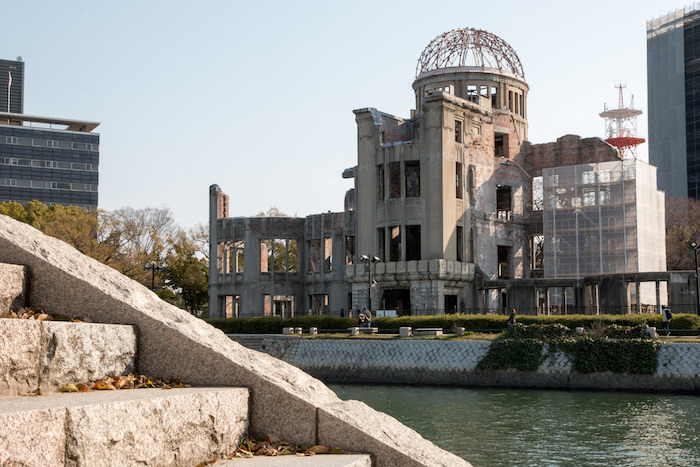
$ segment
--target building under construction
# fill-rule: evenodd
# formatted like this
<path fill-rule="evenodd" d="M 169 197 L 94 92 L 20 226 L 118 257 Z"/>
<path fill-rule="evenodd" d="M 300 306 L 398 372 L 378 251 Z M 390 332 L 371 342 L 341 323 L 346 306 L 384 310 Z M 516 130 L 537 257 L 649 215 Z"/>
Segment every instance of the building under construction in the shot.
<path fill-rule="evenodd" d="M 637 160 L 623 160 L 618 150 L 601 139 L 566 135 L 551 143 L 534 145 L 528 142 L 527 98 L 529 90 L 518 55 L 504 40 L 483 30 L 465 29 L 451 31 L 435 38 L 420 55 L 413 85 L 417 103 L 409 118 L 401 118 L 370 108 L 355 110 L 358 135 L 357 163 L 342 174 L 355 183 L 346 195 L 344 212 L 314 215 L 304 218 L 228 218 L 228 198 L 216 184 L 210 188 L 210 316 L 245 316 L 331 313 L 338 316 L 365 306 L 401 316 L 463 312 L 499 312 L 512 306 L 529 313 L 600 312 L 612 306 L 635 310 L 666 303 L 667 274 L 641 276 L 637 273 L 665 271 L 664 226 L 664 195 L 656 189 L 655 168 Z M 654 294 L 641 293 L 649 280 Z"/>

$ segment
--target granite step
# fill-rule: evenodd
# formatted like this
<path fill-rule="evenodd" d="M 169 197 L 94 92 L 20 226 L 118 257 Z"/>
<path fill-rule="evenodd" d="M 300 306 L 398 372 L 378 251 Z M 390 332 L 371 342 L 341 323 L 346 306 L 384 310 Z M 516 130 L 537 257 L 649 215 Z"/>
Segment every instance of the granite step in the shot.
<path fill-rule="evenodd" d="M 372 467 L 370 455 L 366 454 L 344 454 L 340 455 L 332 454 L 319 454 L 321 455 L 307 456 L 286 455 L 284 456 L 258 456 L 250 458 L 243 458 L 217 461 L 211 467 Z"/>
<path fill-rule="evenodd" d="M 64 394 L 60 393 L 30 397 L 17 396 L 0 398 L 0 465 L 47 466 L 143 465 L 164 466 L 194 466 L 201 462 L 212 460 L 212 455 L 232 452 L 247 433 L 249 394 L 246 388 L 183 388 L 179 389 L 143 389 Z"/>
<path fill-rule="evenodd" d="M 16 308 L 25 306 L 27 297 L 26 293 L 27 277 L 26 267 L 19 265 L 0 263 L 0 314 Z"/>
<path fill-rule="evenodd" d="M 96 381 L 114 375 L 123 375 L 133 372 L 136 352 L 136 332 L 133 326 L 121 325 L 16 319 L 0 319 L 0 396 L 13 396 L 34 391 L 41 386 L 42 392 L 52 392 L 68 383 Z"/>

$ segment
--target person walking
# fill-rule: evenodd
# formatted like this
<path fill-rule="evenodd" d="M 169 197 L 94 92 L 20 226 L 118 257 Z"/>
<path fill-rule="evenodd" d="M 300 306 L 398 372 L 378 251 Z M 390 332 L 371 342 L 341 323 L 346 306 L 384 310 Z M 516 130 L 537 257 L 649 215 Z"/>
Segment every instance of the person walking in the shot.
<path fill-rule="evenodd" d="M 507 327 L 508 329 L 515 325 L 517 321 L 515 308 L 512 308 L 507 324 Z"/>
<path fill-rule="evenodd" d="M 661 326 L 662 331 L 666 331 L 666 335 L 668 336 L 670 334 L 669 327 L 670 322 L 672 318 L 672 314 L 669 307 L 667 306 L 666 306 L 662 308 L 661 316 L 662 314 L 662 328 Z"/>

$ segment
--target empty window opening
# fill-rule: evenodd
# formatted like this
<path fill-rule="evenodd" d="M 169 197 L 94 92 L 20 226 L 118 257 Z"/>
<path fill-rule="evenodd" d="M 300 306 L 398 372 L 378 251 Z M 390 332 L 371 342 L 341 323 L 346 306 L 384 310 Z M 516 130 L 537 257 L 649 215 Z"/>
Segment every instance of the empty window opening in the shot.
<path fill-rule="evenodd" d="M 508 157 L 508 134 L 496 133 L 494 135 L 494 153 L 496 157 Z"/>
<path fill-rule="evenodd" d="M 420 161 L 405 161 L 405 183 L 406 197 L 420 197 Z"/>
<path fill-rule="evenodd" d="M 582 173 L 582 183 L 585 184 L 590 184 L 595 183 L 595 172 L 592 170 L 588 171 L 586 171 Z"/>
<path fill-rule="evenodd" d="M 496 196 L 497 206 L 497 218 L 503 220 L 507 221 L 511 220 L 512 212 L 511 193 L 512 187 L 505 185 L 498 185 L 497 190 Z"/>
<path fill-rule="evenodd" d="M 410 301 L 411 290 L 407 288 L 405 289 L 388 289 L 384 291 L 382 303 L 384 308 L 388 310 L 396 310 L 398 316 L 402 316 L 411 315 L 411 299 Z"/>
<path fill-rule="evenodd" d="M 530 249 L 531 257 L 530 266 L 532 270 L 539 270 L 543 269 L 544 265 L 544 235 L 532 235 L 531 238 Z"/>
<path fill-rule="evenodd" d="M 389 253 L 390 257 L 390 261 L 394 262 L 397 261 L 401 261 L 401 241 L 400 226 L 393 226 L 389 227 L 390 237 L 390 251 Z"/>
<path fill-rule="evenodd" d="M 384 200 L 385 196 L 385 184 L 384 180 L 385 174 L 384 170 L 384 166 L 385 165 L 381 164 L 377 166 L 377 200 Z"/>
<path fill-rule="evenodd" d="M 464 251 L 463 242 L 463 226 L 456 226 L 456 261 L 461 262 L 463 261 L 463 249 Z"/>
<path fill-rule="evenodd" d="M 236 273 L 243 273 L 245 270 L 244 265 L 245 267 L 245 260 L 244 262 L 245 254 L 244 256 L 245 250 L 245 245 L 244 241 L 236 241 L 234 247 L 235 245 L 235 257 Z"/>
<path fill-rule="evenodd" d="M 266 316 L 271 316 L 272 314 L 272 296 L 267 294 L 263 294 L 263 315 Z"/>
<path fill-rule="evenodd" d="M 297 249 L 298 241 L 295 239 L 289 239 L 287 243 L 288 248 L 287 251 L 287 270 L 292 273 L 296 273 L 298 270 L 298 247 Z"/>
<path fill-rule="evenodd" d="M 239 295 L 228 295 L 221 297 L 222 316 L 226 318 L 239 318 Z"/>
<path fill-rule="evenodd" d="M 234 269 L 234 264 L 233 260 L 234 250 L 232 242 L 221 242 L 217 244 L 218 274 L 230 274 Z"/>
<path fill-rule="evenodd" d="M 406 261 L 421 260 L 421 225 L 406 225 Z"/>
<path fill-rule="evenodd" d="M 458 120 L 455 120 L 455 142 L 460 143 L 462 143 L 462 133 L 463 131 L 462 126 L 462 122 Z"/>
<path fill-rule="evenodd" d="M 520 105 L 520 114 L 521 116 L 525 116 L 524 103 L 524 95 L 522 94 L 519 95 Z"/>
<path fill-rule="evenodd" d="M 498 279 L 509 279 L 509 264 L 510 248 L 505 246 L 497 246 L 498 264 Z"/>
<path fill-rule="evenodd" d="M 479 102 L 478 90 L 478 86 L 474 85 L 468 85 L 467 90 L 467 100 L 477 103 Z"/>
<path fill-rule="evenodd" d="M 377 248 L 377 254 L 379 258 L 384 259 L 385 257 L 385 232 L 384 228 L 379 228 L 376 230 Z"/>
<path fill-rule="evenodd" d="M 345 249 L 345 260 L 346 258 L 345 264 L 354 264 L 355 252 L 355 236 L 346 236 Z"/>
<path fill-rule="evenodd" d="M 535 211 L 539 211 L 543 210 L 544 202 L 544 196 L 543 179 L 542 175 L 537 177 L 533 177 L 532 182 L 532 197 L 533 201 L 532 208 Z"/>
<path fill-rule="evenodd" d="M 480 88 L 480 95 L 484 100 L 485 102 L 489 97 L 489 86 L 483 85 L 481 85 Z"/>
<path fill-rule="evenodd" d="M 332 269 L 332 237 L 324 237 L 324 270 L 329 273 Z"/>
<path fill-rule="evenodd" d="M 321 271 L 321 257 L 322 259 L 321 240 L 319 239 L 308 240 L 308 271 L 313 273 Z"/>
<path fill-rule="evenodd" d="M 400 162 L 390 162 L 389 165 L 389 198 L 401 198 L 401 185 L 400 166 Z"/>
<path fill-rule="evenodd" d="M 513 91 L 508 91 L 508 110 L 511 112 L 513 112 Z"/>
<path fill-rule="evenodd" d="M 273 258 L 272 241 L 269 239 L 260 240 L 260 272 L 271 272 L 272 270 Z"/>
<path fill-rule="evenodd" d="M 260 268 L 261 272 L 296 272 L 296 240 L 291 240 L 275 238 L 271 239 L 262 239 L 260 242 Z"/>
<path fill-rule="evenodd" d="M 316 315 L 325 314 L 328 312 L 328 294 L 315 294 L 309 296 L 310 309 L 308 310 L 308 314 L 312 315 Z"/>
<path fill-rule="evenodd" d="M 583 206 L 595 206 L 596 202 L 595 201 L 596 195 L 595 191 L 584 191 L 583 196 Z"/>
<path fill-rule="evenodd" d="M 498 92 L 496 87 L 491 87 L 491 105 L 494 109 L 498 107 Z"/>
<path fill-rule="evenodd" d="M 457 304 L 458 304 L 458 295 L 447 295 L 447 293 L 444 297 L 445 314 L 453 314 L 458 312 Z"/>
<path fill-rule="evenodd" d="M 278 295 L 273 297 L 272 316 L 284 318 L 290 318 L 294 317 L 294 296 L 284 296 Z"/>
<path fill-rule="evenodd" d="M 460 162 L 456 162 L 456 166 L 455 175 L 456 176 L 455 180 L 456 198 L 461 199 L 463 198 L 462 175 L 462 165 Z"/>

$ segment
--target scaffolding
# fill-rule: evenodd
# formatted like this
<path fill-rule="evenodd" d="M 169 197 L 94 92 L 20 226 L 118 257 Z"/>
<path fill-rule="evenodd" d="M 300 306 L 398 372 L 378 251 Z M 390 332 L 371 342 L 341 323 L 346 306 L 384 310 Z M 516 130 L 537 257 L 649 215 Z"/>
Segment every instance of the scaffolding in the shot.
<path fill-rule="evenodd" d="M 544 253 L 544 278 L 580 278 L 593 275 L 658 271 L 665 271 L 664 208 L 664 194 L 656 189 L 656 169 L 648 164 L 632 159 L 616 161 L 543 169 L 544 209 L 543 213 Z"/>

